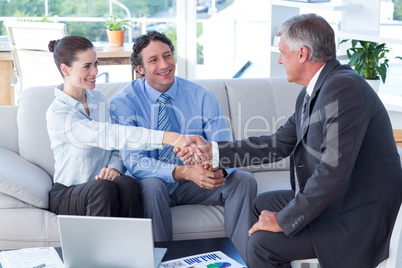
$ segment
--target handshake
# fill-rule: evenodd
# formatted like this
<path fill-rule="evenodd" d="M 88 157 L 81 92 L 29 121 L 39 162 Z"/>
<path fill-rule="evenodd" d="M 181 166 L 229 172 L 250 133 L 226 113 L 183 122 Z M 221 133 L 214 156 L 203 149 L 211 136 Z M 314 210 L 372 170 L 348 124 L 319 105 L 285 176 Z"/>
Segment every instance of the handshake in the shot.
<path fill-rule="evenodd" d="M 182 160 L 185 165 L 193 165 L 203 163 L 209 163 L 212 167 L 211 162 L 213 156 L 212 153 L 212 143 L 207 141 L 200 136 L 196 135 L 177 135 L 176 139 L 168 144 L 174 146 L 173 152 L 177 154 L 178 157 Z"/>

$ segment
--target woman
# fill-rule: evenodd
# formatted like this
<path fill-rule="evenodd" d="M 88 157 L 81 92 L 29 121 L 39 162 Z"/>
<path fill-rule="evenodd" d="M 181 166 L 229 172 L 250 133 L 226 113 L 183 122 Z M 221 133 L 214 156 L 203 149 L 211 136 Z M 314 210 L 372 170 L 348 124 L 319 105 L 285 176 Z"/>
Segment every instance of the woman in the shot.
<path fill-rule="evenodd" d="M 162 148 L 162 145 L 173 145 L 180 146 L 185 142 L 185 137 L 176 133 L 156 131 L 134 127 L 128 127 L 112 124 L 106 99 L 101 91 L 95 89 L 95 85 L 97 73 L 97 56 L 93 45 L 86 37 L 72 35 L 56 41 L 50 41 L 48 46 L 50 51 L 54 53 L 54 60 L 65 82 L 55 89 L 55 99 L 47 111 L 47 125 L 55 160 L 54 185 L 50 193 L 49 210 L 57 214 L 133 217 L 141 217 L 142 213 L 138 187 L 136 182 L 133 178 L 123 175 L 124 169 L 117 150 L 122 149 L 146 149 L 150 150 Z"/>

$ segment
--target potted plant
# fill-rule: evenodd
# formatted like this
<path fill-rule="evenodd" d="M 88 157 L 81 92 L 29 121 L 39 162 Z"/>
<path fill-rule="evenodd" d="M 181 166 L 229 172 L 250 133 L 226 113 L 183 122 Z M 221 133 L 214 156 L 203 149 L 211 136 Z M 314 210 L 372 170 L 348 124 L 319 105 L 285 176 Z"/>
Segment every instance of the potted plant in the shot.
<path fill-rule="evenodd" d="M 106 30 L 110 46 L 121 46 L 125 43 L 124 42 L 125 31 L 127 27 L 131 27 L 130 20 L 126 19 L 122 19 L 118 17 L 116 17 L 115 13 L 113 13 L 107 18 L 105 18 L 106 22 L 105 27 L 106 25 Z"/>
<path fill-rule="evenodd" d="M 19 12 L 19 11 L 15 14 L 17 14 L 17 21 L 30 22 L 38 22 L 53 23 L 53 22 L 50 18 L 52 14 L 51 13 L 45 16 L 41 19 L 39 20 L 35 20 L 39 15 L 39 13 L 37 13 L 31 18 L 28 17 L 30 13 L 30 12 L 25 13 L 23 12 Z"/>
<path fill-rule="evenodd" d="M 369 41 L 357 40 L 352 39 L 351 42 L 352 47 L 351 47 L 346 50 L 348 58 L 350 60 L 348 64 L 353 67 L 356 72 L 363 76 L 366 80 L 373 88 L 377 93 L 380 85 L 380 77 L 383 83 L 385 83 L 387 72 L 389 66 L 388 61 L 389 61 L 386 56 L 391 50 L 387 48 L 385 43 L 378 43 Z M 342 40 L 341 44 L 348 41 L 348 40 Z"/>

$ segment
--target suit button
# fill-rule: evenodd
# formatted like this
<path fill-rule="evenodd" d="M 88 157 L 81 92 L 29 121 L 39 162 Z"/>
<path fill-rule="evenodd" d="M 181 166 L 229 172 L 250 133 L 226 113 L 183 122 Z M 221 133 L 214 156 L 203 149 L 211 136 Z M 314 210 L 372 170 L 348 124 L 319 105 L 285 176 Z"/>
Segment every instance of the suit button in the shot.
<path fill-rule="evenodd" d="M 295 225 L 299 225 L 297 224 L 300 222 L 296 221 L 294 223 Z"/>
<path fill-rule="evenodd" d="M 300 219 L 304 219 L 304 215 L 300 215 L 299 219 L 300 217 Z"/>
<path fill-rule="evenodd" d="M 300 223 L 301 222 L 301 218 L 298 218 L 298 222 Z"/>
<path fill-rule="evenodd" d="M 296 225 L 294 224 L 291 225 L 294 229 Z"/>

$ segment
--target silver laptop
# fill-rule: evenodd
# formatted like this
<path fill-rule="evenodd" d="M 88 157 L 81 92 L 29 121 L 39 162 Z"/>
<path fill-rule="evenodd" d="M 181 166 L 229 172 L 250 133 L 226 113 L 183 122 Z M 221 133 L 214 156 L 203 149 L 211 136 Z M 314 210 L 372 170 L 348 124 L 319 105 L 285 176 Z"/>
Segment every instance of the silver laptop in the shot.
<path fill-rule="evenodd" d="M 158 267 L 166 253 L 167 248 L 154 248 L 151 219 L 127 218 L 105 217 L 59 215 L 58 220 L 62 249 L 64 263 L 64 267 L 72 268 L 79 267 L 128 267 L 133 268 Z"/>

